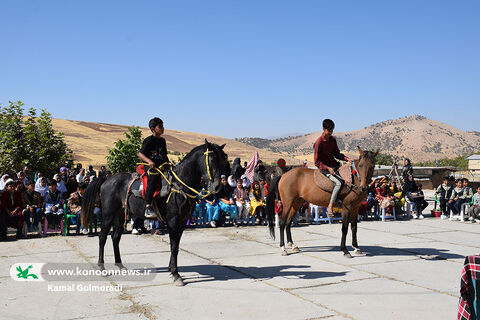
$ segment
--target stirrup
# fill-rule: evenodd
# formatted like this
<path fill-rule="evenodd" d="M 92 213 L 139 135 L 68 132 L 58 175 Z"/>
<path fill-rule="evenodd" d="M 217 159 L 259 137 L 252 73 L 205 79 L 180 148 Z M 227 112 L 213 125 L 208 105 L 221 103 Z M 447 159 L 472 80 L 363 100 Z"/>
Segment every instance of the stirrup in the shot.
<path fill-rule="evenodd" d="M 145 212 L 144 214 L 146 219 L 153 219 L 157 218 L 157 214 L 153 209 L 151 206 L 147 206 L 145 210 Z"/>

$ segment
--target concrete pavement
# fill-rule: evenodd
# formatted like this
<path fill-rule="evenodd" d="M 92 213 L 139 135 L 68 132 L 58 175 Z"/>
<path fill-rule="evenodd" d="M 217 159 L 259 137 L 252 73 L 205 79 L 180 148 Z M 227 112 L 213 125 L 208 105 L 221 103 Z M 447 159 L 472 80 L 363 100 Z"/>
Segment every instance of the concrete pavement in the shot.
<path fill-rule="evenodd" d="M 189 229 L 183 235 L 179 257 L 179 270 L 186 283 L 184 287 L 174 287 L 166 269 L 169 259 L 168 236 L 135 235 L 125 234 L 120 244 L 124 263 L 154 263 L 155 278 L 149 281 L 123 281 L 105 277 L 94 285 L 121 286 L 120 292 L 53 292 L 48 289 L 52 282 L 20 282 L 12 280 L 9 274 L 10 266 L 16 263 L 86 263 L 93 264 L 97 261 L 98 237 L 75 236 L 65 237 L 56 236 L 0 243 L 0 290 L 2 297 L 0 319 L 276 319 L 452 319 L 456 317 L 461 272 L 465 255 L 480 253 L 480 226 L 476 224 L 446 221 L 434 217 L 421 220 L 359 223 L 358 237 L 360 246 L 367 255 L 346 259 L 339 250 L 340 224 L 306 225 L 292 229 L 293 239 L 302 251 L 285 257 L 281 256 L 277 241 L 272 241 L 265 226 L 247 227 L 203 228 Z M 106 263 L 114 261 L 111 239 L 106 244 Z M 68 285 L 70 282 L 55 282 L 54 285 Z"/>

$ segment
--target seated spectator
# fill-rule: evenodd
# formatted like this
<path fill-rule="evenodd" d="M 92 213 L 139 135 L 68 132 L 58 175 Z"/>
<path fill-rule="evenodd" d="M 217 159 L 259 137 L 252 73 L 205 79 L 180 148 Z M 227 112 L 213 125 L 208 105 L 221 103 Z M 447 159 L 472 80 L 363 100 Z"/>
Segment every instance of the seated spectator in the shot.
<path fill-rule="evenodd" d="M 39 192 L 35 191 L 35 184 L 33 180 L 28 180 L 26 190 L 22 194 L 23 213 L 22 211 L 24 221 L 28 227 L 29 232 L 35 231 L 39 231 L 38 225 L 41 221 L 43 214 L 43 198 Z M 31 220 L 33 217 L 33 227 Z"/>
<path fill-rule="evenodd" d="M 213 195 L 209 195 L 209 196 L 205 198 L 205 204 L 207 212 L 208 220 L 208 221 L 213 228 L 216 228 L 220 217 L 220 208 L 217 201 Z"/>
<path fill-rule="evenodd" d="M 395 206 L 395 209 L 398 214 L 402 213 L 402 208 L 405 203 L 405 199 L 406 198 L 402 197 L 402 193 L 400 189 L 398 187 L 396 182 L 394 181 L 392 181 L 390 185 L 390 192 L 393 196 L 395 198 L 393 198 Z"/>
<path fill-rule="evenodd" d="M 422 214 L 421 215 L 422 202 L 424 199 L 423 192 L 421 196 L 418 192 L 418 187 L 414 180 L 413 176 L 411 173 L 408 177 L 408 179 L 403 186 L 402 195 L 403 196 L 407 197 L 412 203 L 413 210 L 413 214 L 412 215 L 414 219 L 422 219 L 424 218 Z"/>
<path fill-rule="evenodd" d="M 459 215 L 461 207 L 464 201 L 464 198 L 462 198 L 464 191 L 463 184 L 461 179 L 457 179 L 455 183 L 456 183 L 456 187 L 453 189 L 449 200 L 447 204 L 447 210 L 448 210 L 454 215 Z M 453 215 L 451 218 L 454 219 Z"/>
<path fill-rule="evenodd" d="M 250 193 L 250 213 L 254 220 L 256 215 L 257 216 L 259 220 L 260 224 L 261 223 L 265 220 L 266 221 L 265 217 L 264 216 L 264 211 L 265 203 L 263 199 L 263 195 L 261 192 L 260 186 L 258 181 L 254 181 L 252 185 L 252 189 Z"/>
<path fill-rule="evenodd" d="M 233 198 L 237 207 L 237 211 L 238 221 L 239 224 L 248 223 L 250 205 L 249 201 L 248 192 L 243 186 L 242 181 L 243 180 L 239 179 L 237 181 L 237 186 L 233 192 Z"/>
<path fill-rule="evenodd" d="M 71 213 L 76 215 L 76 218 L 72 219 L 72 223 L 77 225 L 76 226 L 76 233 L 79 234 L 81 229 L 83 234 L 87 234 L 88 232 L 80 223 L 81 219 L 79 218 L 81 217 L 82 203 L 83 196 L 86 188 L 87 187 L 85 183 L 81 183 L 80 185 L 79 183 L 78 191 L 72 193 L 69 198 L 67 204 L 68 208 Z"/>
<path fill-rule="evenodd" d="M 474 194 L 473 199 L 473 203 L 470 209 L 469 210 L 470 217 L 469 220 L 473 222 L 480 222 L 480 186 L 478 187 L 477 188 L 477 192 Z"/>
<path fill-rule="evenodd" d="M 417 201 L 416 202 L 416 212 L 419 218 L 419 219 L 423 219 L 423 213 L 422 215 L 423 210 L 427 208 L 428 207 L 428 203 L 424 198 L 424 194 L 422 190 L 422 184 L 418 183 L 420 184 L 417 184 L 417 193 L 419 197 Z"/>
<path fill-rule="evenodd" d="M 34 177 L 31 173 L 29 168 L 28 166 L 24 166 L 22 172 L 23 170 L 23 174 L 25 179 L 24 183 L 25 182 L 28 180 L 33 181 Z"/>
<path fill-rule="evenodd" d="M 198 225 L 203 225 L 208 222 L 207 221 L 207 212 L 205 204 L 206 203 L 203 197 L 206 193 L 206 192 L 205 188 L 202 188 L 201 193 L 202 194 L 197 196 L 196 205 L 194 211 L 192 215 Z M 201 183 L 199 184 L 203 185 L 203 177 L 201 179 Z"/>
<path fill-rule="evenodd" d="M 36 183 L 39 179 L 43 177 L 43 174 L 39 171 L 37 171 L 34 176 L 34 182 Z"/>
<path fill-rule="evenodd" d="M 463 199 L 463 203 L 469 203 L 471 202 L 474 195 L 471 187 L 468 187 L 469 180 L 467 178 L 463 178 L 462 181 L 462 185 L 464 189 L 463 195 L 460 197 Z"/>
<path fill-rule="evenodd" d="M 41 196 L 43 201 L 45 194 L 48 189 L 47 179 L 44 177 L 42 177 L 38 179 L 35 185 L 35 191 L 40 193 Z"/>
<path fill-rule="evenodd" d="M 22 171 L 21 171 L 17 173 L 17 181 L 21 181 L 24 185 L 25 188 L 25 183 L 27 179 L 25 176 L 24 172 Z"/>
<path fill-rule="evenodd" d="M 436 191 L 435 189 L 435 194 L 437 197 L 438 202 L 439 200 L 439 204 L 441 212 L 441 218 L 442 220 L 447 219 L 449 214 L 447 208 L 447 204 L 452 192 L 453 188 L 450 184 L 450 180 L 447 176 L 443 178 L 443 183 L 437 187 Z"/>
<path fill-rule="evenodd" d="M 73 175 L 70 175 L 66 184 L 67 191 L 64 197 L 66 199 L 70 197 L 70 195 L 78 190 L 79 184 L 77 181 L 75 176 Z"/>
<path fill-rule="evenodd" d="M 376 196 L 378 203 L 379 201 L 380 209 L 380 214 L 382 209 L 385 209 L 386 214 L 392 214 L 394 205 L 393 197 L 390 193 L 390 191 L 387 185 L 387 179 L 383 178 L 380 182 L 380 186 L 376 191 Z"/>
<path fill-rule="evenodd" d="M 1 178 L 0 179 L 0 191 L 1 191 L 5 190 L 5 186 L 6 182 L 9 178 L 9 175 L 7 174 L 3 174 Z"/>
<path fill-rule="evenodd" d="M 5 190 L 2 195 L 1 200 L 0 223 L 0 240 L 7 240 L 7 231 L 8 227 L 16 228 L 17 230 L 16 235 L 17 239 L 21 238 L 22 229 L 23 225 L 22 208 L 22 195 L 15 190 L 15 183 L 13 179 L 8 179 L 5 183 Z"/>
<path fill-rule="evenodd" d="M 25 183 L 21 180 L 17 180 L 15 184 L 15 190 L 21 194 L 26 190 Z"/>
<path fill-rule="evenodd" d="M 78 183 L 84 182 L 83 181 L 85 177 L 85 169 L 83 168 L 81 168 L 79 173 L 76 175 L 76 179 Z"/>
<path fill-rule="evenodd" d="M 52 179 L 48 181 L 49 188 L 44 196 L 45 214 L 46 212 L 48 222 L 51 227 L 52 225 L 55 230 L 57 226 L 59 227 L 63 214 L 63 198 L 61 192 L 57 188 L 57 181 Z"/>
<path fill-rule="evenodd" d="M 231 221 L 233 225 L 237 226 L 237 208 L 234 201 L 232 197 L 232 190 L 227 181 L 227 177 L 225 175 L 221 175 L 221 179 L 222 187 L 217 195 L 218 203 L 221 211 L 225 213 L 229 213 Z"/>
<path fill-rule="evenodd" d="M 64 195 L 65 194 L 67 193 L 67 189 L 65 184 L 60 175 L 61 174 L 55 174 L 53 178 L 57 183 L 57 190 L 62 194 L 62 198 L 65 198 Z"/>

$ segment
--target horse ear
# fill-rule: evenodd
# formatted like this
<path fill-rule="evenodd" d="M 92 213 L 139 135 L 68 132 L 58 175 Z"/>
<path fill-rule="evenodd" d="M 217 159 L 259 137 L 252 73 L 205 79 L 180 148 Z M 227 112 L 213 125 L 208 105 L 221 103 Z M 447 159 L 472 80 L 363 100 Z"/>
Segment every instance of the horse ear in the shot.
<path fill-rule="evenodd" d="M 220 150 L 221 148 L 223 150 L 226 145 L 227 144 L 224 144 L 220 146 Z"/>
<path fill-rule="evenodd" d="M 378 155 L 379 151 L 379 149 L 377 149 L 374 153 L 374 157 L 376 157 Z"/>
<path fill-rule="evenodd" d="M 364 153 L 362 149 L 358 146 L 357 146 L 360 156 L 361 157 L 365 156 L 364 155 Z"/>
<path fill-rule="evenodd" d="M 205 137 L 205 145 L 209 146 L 210 144 Z"/>

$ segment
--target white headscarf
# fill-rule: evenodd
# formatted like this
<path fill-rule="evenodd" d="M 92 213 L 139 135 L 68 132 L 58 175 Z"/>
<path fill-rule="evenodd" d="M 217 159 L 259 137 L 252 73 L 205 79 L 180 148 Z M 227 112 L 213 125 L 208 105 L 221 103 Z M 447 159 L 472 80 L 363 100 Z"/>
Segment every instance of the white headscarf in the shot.
<path fill-rule="evenodd" d="M 59 192 L 63 194 L 63 193 L 67 192 L 67 189 L 63 180 L 61 178 L 60 182 L 57 182 L 57 188 L 59 191 Z M 59 174 L 55 174 L 53 178 L 55 180 L 57 180 L 58 176 L 59 178 L 60 176 Z"/>
<path fill-rule="evenodd" d="M 42 185 L 42 180 L 47 179 L 43 177 L 40 178 L 40 180 L 39 178 L 35 184 L 35 191 L 39 192 L 43 198 L 45 193 L 48 189 L 48 184 L 46 184 L 44 188 Z"/>
<path fill-rule="evenodd" d="M 4 174 L 0 179 L 0 190 L 4 190 L 5 188 L 5 181 L 4 181 L 6 177 L 10 177 L 9 176 L 8 174 Z"/>

